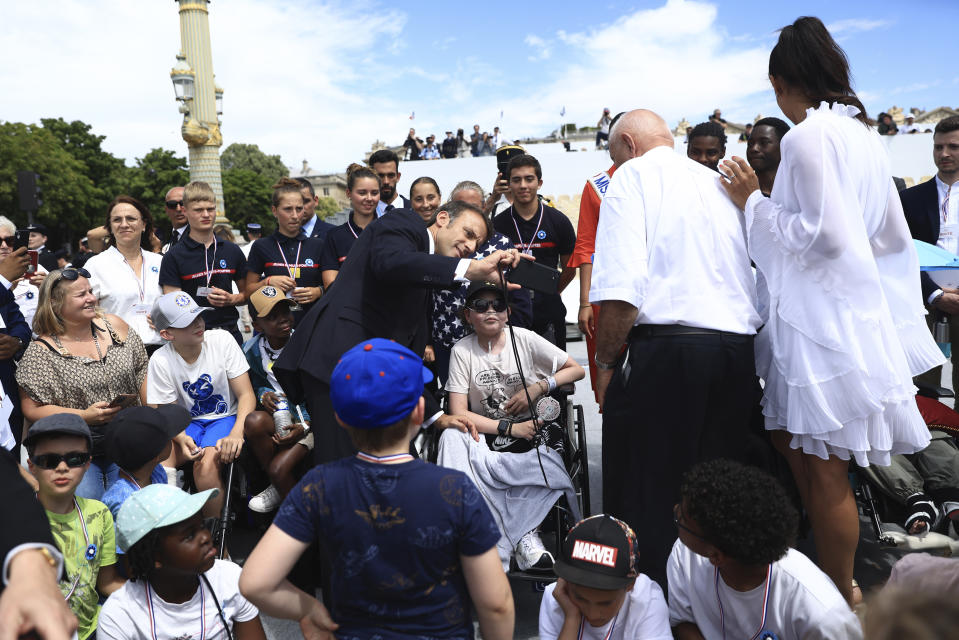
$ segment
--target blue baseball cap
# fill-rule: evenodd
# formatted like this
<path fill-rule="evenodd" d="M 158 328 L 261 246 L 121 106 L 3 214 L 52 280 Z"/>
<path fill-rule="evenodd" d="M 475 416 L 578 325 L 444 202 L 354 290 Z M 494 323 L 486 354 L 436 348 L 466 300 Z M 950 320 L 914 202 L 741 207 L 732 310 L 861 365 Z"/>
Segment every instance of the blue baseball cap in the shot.
<path fill-rule="evenodd" d="M 123 503 L 118 512 L 116 520 L 116 537 L 119 546 L 125 553 L 152 530 L 175 524 L 186 520 L 199 512 L 208 500 L 219 493 L 218 489 L 210 489 L 194 494 L 189 494 L 175 486 L 164 484 L 151 484 L 131 494 Z"/>
<path fill-rule="evenodd" d="M 393 341 L 381 338 L 375 338 L 359 343 L 342 355 L 332 374 L 330 384 L 330 395 L 334 410 L 342 422 L 354 428 L 375 429 L 391 426 L 407 416 L 413 411 L 423 393 L 423 386 L 433 379 L 433 375 L 423 364 L 420 356 Z"/>

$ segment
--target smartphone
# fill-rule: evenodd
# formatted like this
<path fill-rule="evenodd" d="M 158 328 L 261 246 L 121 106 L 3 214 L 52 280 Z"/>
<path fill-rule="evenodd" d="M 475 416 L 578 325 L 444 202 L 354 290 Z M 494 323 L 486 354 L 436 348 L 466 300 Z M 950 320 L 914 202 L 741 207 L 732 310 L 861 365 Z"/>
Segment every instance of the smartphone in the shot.
<path fill-rule="evenodd" d="M 120 394 L 110 402 L 109 407 L 114 408 L 118 407 L 122 409 L 131 406 L 136 403 L 138 398 L 137 394 Z"/>
<path fill-rule="evenodd" d="M 15 250 L 21 247 L 28 247 L 30 230 L 24 229 L 18 229 L 15 233 L 13 250 Z"/>
<path fill-rule="evenodd" d="M 28 268 L 25 273 L 32 274 L 37 273 L 39 256 L 39 251 L 30 249 L 28 249 L 27 254 L 30 261 Z"/>
<path fill-rule="evenodd" d="M 558 294 L 560 272 L 554 269 L 523 258 L 516 267 L 512 268 L 508 274 L 507 279 L 511 282 L 541 293 L 550 294 Z"/>

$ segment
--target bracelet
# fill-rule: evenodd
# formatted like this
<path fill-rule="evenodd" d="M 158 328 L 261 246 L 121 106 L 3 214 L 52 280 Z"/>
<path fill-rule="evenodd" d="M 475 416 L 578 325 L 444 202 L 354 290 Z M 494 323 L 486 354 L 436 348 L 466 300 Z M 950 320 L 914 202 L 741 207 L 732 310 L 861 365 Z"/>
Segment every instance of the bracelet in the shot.
<path fill-rule="evenodd" d="M 616 368 L 616 362 L 608 363 L 600 360 L 598 356 L 594 356 L 594 362 L 598 369 L 605 371 L 610 371 Z"/>
<path fill-rule="evenodd" d="M 584 308 L 591 308 L 592 304 L 590 303 L 581 303 L 579 308 L 583 309 Z"/>

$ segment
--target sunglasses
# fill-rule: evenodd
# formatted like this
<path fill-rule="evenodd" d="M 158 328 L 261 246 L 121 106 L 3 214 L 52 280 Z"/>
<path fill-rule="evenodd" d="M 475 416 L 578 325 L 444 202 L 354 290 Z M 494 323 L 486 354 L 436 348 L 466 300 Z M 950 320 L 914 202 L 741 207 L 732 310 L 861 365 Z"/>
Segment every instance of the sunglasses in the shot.
<path fill-rule="evenodd" d="M 175 209 L 183 206 L 183 200 L 172 200 L 170 201 L 166 201 L 165 204 L 166 208 L 171 209 Z"/>
<path fill-rule="evenodd" d="M 59 282 L 60 280 L 75 281 L 81 276 L 89 279 L 91 275 L 89 271 L 82 267 L 80 268 L 69 268 L 63 269 L 58 277 L 56 282 Z"/>
<path fill-rule="evenodd" d="M 61 462 L 66 462 L 67 466 L 71 468 L 81 467 L 91 459 L 91 454 L 88 452 L 75 451 L 64 454 L 53 453 L 39 454 L 30 459 L 38 467 L 48 470 L 52 470 L 57 468 Z"/>
<path fill-rule="evenodd" d="M 486 298 L 479 298 L 472 301 L 468 306 L 470 309 L 479 313 L 484 313 L 491 308 L 495 312 L 502 312 L 506 310 L 507 306 L 506 301 L 501 298 L 488 299 Z"/>
<path fill-rule="evenodd" d="M 14 248 L 15 240 L 15 236 L 9 236 L 5 237 L 0 237 L 0 244 L 6 244 L 9 248 Z"/>
<path fill-rule="evenodd" d="M 673 512 L 673 522 L 676 527 L 683 530 L 697 538 L 703 541 L 708 542 L 704 536 L 685 525 L 680 521 L 681 511 L 681 505 L 677 503 L 674 505 Z"/>

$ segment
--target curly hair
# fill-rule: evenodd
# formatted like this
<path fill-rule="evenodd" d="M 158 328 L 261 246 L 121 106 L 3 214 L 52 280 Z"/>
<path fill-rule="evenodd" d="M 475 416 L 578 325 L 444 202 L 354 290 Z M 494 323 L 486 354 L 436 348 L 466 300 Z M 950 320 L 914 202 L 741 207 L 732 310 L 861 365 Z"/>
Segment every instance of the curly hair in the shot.
<path fill-rule="evenodd" d="M 688 143 L 698 137 L 716 137 L 724 149 L 727 142 L 727 137 L 722 125 L 717 122 L 711 121 L 697 124 L 687 136 Z"/>
<path fill-rule="evenodd" d="M 774 478 L 762 471 L 730 460 L 720 459 L 697 464 L 684 475 L 681 492 L 686 514 L 698 524 L 704 538 L 725 554 L 746 565 L 760 565 L 774 562 L 783 557 L 794 541 L 798 523 L 798 514 L 784 490 Z"/>
<path fill-rule="evenodd" d="M 146 579 L 154 568 L 155 558 L 164 529 L 163 528 L 150 531 L 126 551 L 126 556 L 129 566 L 129 577 L 131 581 L 136 581 L 141 578 Z"/>

